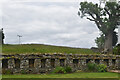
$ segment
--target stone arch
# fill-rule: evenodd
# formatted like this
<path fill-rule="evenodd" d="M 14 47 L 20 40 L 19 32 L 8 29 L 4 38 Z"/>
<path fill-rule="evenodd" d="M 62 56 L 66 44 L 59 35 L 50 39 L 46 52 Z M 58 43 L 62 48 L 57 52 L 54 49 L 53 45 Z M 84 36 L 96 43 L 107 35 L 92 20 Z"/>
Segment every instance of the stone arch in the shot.
<path fill-rule="evenodd" d="M 89 61 L 92 59 L 86 59 L 86 64 L 91 62 Z"/>
<path fill-rule="evenodd" d="M 109 59 L 104 59 L 104 64 L 108 66 L 109 66 Z"/>
<path fill-rule="evenodd" d="M 41 59 L 41 68 L 45 68 L 46 66 L 45 67 L 46 63 L 46 59 Z"/>
<path fill-rule="evenodd" d="M 2 62 L 2 68 L 8 68 L 8 59 L 3 59 Z"/>
<path fill-rule="evenodd" d="M 79 60 L 77 59 L 73 59 L 73 65 L 74 67 L 78 67 Z"/>
<path fill-rule="evenodd" d="M 60 66 L 64 67 L 65 65 L 65 59 L 60 59 Z"/>
<path fill-rule="evenodd" d="M 35 59 L 29 59 L 29 68 L 34 68 L 34 65 Z"/>
<path fill-rule="evenodd" d="M 15 63 L 15 68 L 20 68 L 20 59 L 14 59 Z"/>
<path fill-rule="evenodd" d="M 51 59 L 51 68 L 55 68 L 55 59 Z"/>
<path fill-rule="evenodd" d="M 98 64 L 100 63 L 100 60 L 99 59 L 95 59 L 95 63 Z"/>

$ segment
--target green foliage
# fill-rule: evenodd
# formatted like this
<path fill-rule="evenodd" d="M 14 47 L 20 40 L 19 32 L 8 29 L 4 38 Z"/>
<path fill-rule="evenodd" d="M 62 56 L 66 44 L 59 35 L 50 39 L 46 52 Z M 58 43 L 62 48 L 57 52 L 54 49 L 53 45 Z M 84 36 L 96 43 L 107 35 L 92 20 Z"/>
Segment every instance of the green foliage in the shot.
<path fill-rule="evenodd" d="M 72 72 L 72 68 L 68 66 L 66 67 L 65 68 L 66 73 L 71 73 Z"/>
<path fill-rule="evenodd" d="M 100 50 L 103 50 L 105 41 L 105 36 L 102 34 L 99 38 L 98 36 L 96 40 L 95 38 L 95 41 L 97 45 Z"/>
<path fill-rule="evenodd" d="M 27 74 L 26 70 L 21 70 L 21 72 L 19 73 L 23 74 Z"/>
<path fill-rule="evenodd" d="M 106 49 L 110 51 L 107 53 L 111 53 L 112 51 L 112 44 L 114 47 L 114 43 L 115 45 L 117 43 L 117 39 L 118 38 L 114 37 L 115 39 L 115 43 L 113 41 L 113 45 L 112 42 L 112 36 L 109 37 L 109 35 L 110 35 L 114 35 L 114 33 L 112 34 L 112 32 L 114 32 L 117 27 L 120 20 L 120 15 L 119 17 L 120 11 L 120 5 L 118 3 L 114 2 L 106 2 L 102 8 L 99 4 L 95 4 L 91 2 L 87 2 L 85 1 L 86 2 L 81 2 L 80 5 L 79 12 L 78 10 L 78 15 L 83 18 L 84 17 L 86 17 L 88 20 L 93 21 L 94 21 L 98 28 L 102 33 L 103 34 L 105 35 L 105 41 L 104 45 L 105 43 L 104 47 L 105 45 L 104 49 L 105 47 L 104 51 Z M 101 44 L 98 45 L 103 46 L 101 45 L 103 42 L 103 40 Z M 99 40 L 100 42 L 102 41 L 100 40 Z M 98 39 L 100 39 L 99 37 Z"/>
<path fill-rule="evenodd" d="M 103 64 L 98 64 L 92 63 L 88 63 L 87 66 L 87 71 L 94 72 L 107 72 L 107 66 Z"/>
<path fill-rule="evenodd" d="M 54 71 L 52 72 L 55 73 L 62 73 L 63 74 L 64 73 L 65 75 L 66 72 L 64 67 L 56 67 Z"/>
<path fill-rule="evenodd" d="M 6 44 L 2 46 L 2 50 L 3 54 L 25 54 L 29 53 L 27 54 L 34 53 L 39 53 L 37 54 L 46 53 L 52 53 L 50 54 L 55 53 L 62 53 L 71 54 L 69 53 L 76 54 L 98 54 L 100 53 L 96 53 L 91 50 L 91 49 L 77 48 L 66 47 L 56 46 L 49 45 L 37 44 L 28 44 L 16 45 L 12 45 Z"/>
<path fill-rule="evenodd" d="M 92 72 L 96 72 L 97 70 L 97 64 L 93 63 L 88 63 L 87 66 L 87 70 L 91 72 L 92 70 Z"/>
<path fill-rule="evenodd" d="M 105 40 L 105 35 L 103 34 L 101 34 L 99 38 L 98 36 L 96 40 L 95 38 L 95 41 L 99 49 L 102 50 L 104 48 Z M 113 42 L 112 46 L 115 46 L 116 45 L 118 41 L 118 37 L 117 32 L 114 31 L 113 34 Z"/>
<path fill-rule="evenodd" d="M 54 73 L 60 73 L 64 74 L 67 73 L 71 73 L 72 71 L 71 67 L 67 66 L 65 67 L 56 67 L 53 72 Z"/>
<path fill-rule="evenodd" d="M 113 37 L 112 41 L 113 39 L 113 44 L 111 45 L 115 46 L 116 46 L 116 45 L 118 41 L 118 37 L 117 32 L 114 31 L 113 33 Z"/>
<path fill-rule="evenodd" d="M 119 44 L 113 48 L 113 54 L 120 55 L 120 44 Z"/>
<path fill-rule="evenodd" d="M 87 19 L 91 20 L 89 21 L 94 21 L 99 29 L 99 30 L 103 32 L 103 34 L 107 34 L 108 32 L 112 30 L 112 31 L 116 30 L 114 29 L 117 28 L 118 22 L 120 19 L 119 13 L 120 14 L 119 8 L 120 8 L 118 4 L 115 2 L 106 2 L 105 7 L 101 7 L 97 4 L 95 4 L 91 2 L 88 2 L 84 1 L 86 2 L 82 2 L 81 1 L 79 10 L 78 15 L 81 17 L 87 17 Z"/>
<path fill-rule="evenodd" d="M 6 69 L 2 69 L 2 74 L 13 74 L 11 70 L 10 69 L 4 70 Z"/>
<path fill-rule="evenodd" d="M 97 67 L 98 72 L 107 72 L 107 66 L 103 64 L 99 64 Z"/>

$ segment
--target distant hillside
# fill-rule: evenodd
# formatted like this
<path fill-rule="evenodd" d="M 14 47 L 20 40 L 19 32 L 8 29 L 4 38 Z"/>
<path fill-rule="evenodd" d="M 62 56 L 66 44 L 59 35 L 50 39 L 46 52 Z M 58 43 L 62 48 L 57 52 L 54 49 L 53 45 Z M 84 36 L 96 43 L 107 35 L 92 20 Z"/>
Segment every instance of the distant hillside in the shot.
<path fill-rule="evenodd" d="M 66 47 L 58 46 L 47 45 L 39 44 L 29 44 L 15 45 L 5 44 L 4 46 L 3 44 L 2 51 L 4 54 L 24 54 L 39 53 L 65 53 L 70 54 L 68 53 L 79 54 L 98 54 L 100 53 L 96 53 L 89 49 L 77 48 Z"/>

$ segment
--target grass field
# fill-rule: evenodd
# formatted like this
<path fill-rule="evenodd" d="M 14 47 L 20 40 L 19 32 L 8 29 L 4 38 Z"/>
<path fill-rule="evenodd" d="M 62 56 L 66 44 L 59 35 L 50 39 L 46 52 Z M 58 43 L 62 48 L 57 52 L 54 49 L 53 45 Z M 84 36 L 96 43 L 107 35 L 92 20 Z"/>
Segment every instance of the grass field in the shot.
<path fill-rule="evenodd" d="M 118 78 L 119 74 L 118 76 L 118 73 L 112 73 L 108 72 L 100 73 L 91 73 L 79 72 L 81 73 L 77 73 L 63 74 L 30 74 L 26 75 L 28 74 L 24 75 L 2 75 L 3 78 Z"/>
<path fill-rule="evenodd" d="M 15 45 L 11 45 L 5 44 L 7 45 L 3 45 L 2 48 L 2 52 L 5 54 L 18 54 L 33 53 L 66 53 L 70 54 L 68 53 L 79 54 L 98 54 L 100 53 L 96 53 L 89 49 L 77 48 L 66 47 L 56 46 L 49 45 L 35 44 L 29 44 Z"/>

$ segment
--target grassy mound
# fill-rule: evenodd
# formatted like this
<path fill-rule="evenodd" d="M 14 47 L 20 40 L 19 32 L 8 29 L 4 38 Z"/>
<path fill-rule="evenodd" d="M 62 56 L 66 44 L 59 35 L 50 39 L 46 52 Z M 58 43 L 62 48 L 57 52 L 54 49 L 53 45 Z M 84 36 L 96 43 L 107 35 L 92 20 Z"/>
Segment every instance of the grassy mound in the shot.
<path fill-rule="evenodd" d="M 6 44 L 2 46 L 2 52 L 5 54 L 24 54 L 28 53 L 26 54 L 35 53 L 65 53 L 70 54 L 68 53 L 77 54 L 98 54 L 100 53 L 96 53 L 91 50 L 91 49 L 77 48 L 66 47 L 58 46 L 47 45 L 39 44 L 29 44 L 15 45 Z"/>

